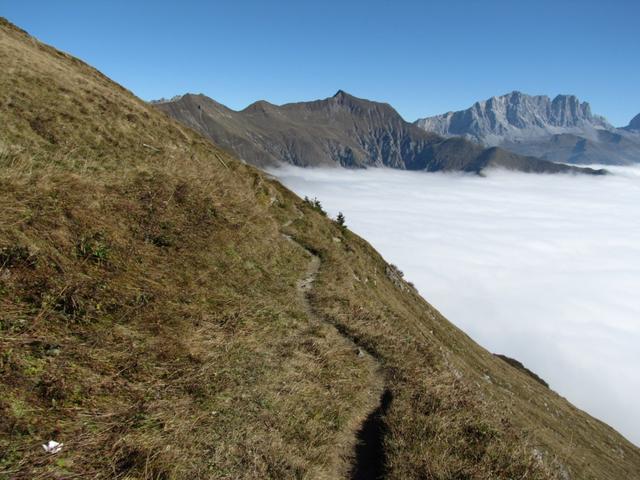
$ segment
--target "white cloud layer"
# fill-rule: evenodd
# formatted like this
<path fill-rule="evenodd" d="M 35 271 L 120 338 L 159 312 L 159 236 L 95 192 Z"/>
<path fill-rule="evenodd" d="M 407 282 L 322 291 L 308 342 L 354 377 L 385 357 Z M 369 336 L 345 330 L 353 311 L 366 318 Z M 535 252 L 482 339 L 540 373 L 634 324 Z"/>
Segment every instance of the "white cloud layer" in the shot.
<path fill-rule="evenodd" d="M 389 261 L 399 266 L 429 302 L 486 348 L 518 359 L 550 383 L 552 388 L 583 409 L 612 426 L 640 446 L 640 224 L 640 168 L 625 167 L 615 168 L 615 175 L 600 177 L 561 175 L 532 175 L 493 170 L 486 178 L 471 175 L 412 172 L 384 169 L 354 170 L 281 168 L 270 172 L 301 196 L 317 197 L 332 216 L 342 210 L 351 229 L 368 240 Z"/>

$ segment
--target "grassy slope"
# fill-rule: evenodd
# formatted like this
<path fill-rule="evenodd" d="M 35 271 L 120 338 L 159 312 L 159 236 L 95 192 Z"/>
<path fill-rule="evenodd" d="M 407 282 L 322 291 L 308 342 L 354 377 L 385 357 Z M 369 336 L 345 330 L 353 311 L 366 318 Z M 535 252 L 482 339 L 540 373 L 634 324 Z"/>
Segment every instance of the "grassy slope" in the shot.
<path fill-rule="evenodd" d="M 331 478 L 345 469 L 351 449 L 353 420 L 369 403 L 371 371 L 338 332 L 349 337 L 378 358 L 393 398 L 385 419 L 389 430 L 385 440 L 389 478 L 554 478 L 568 471 L 573 478 L 633 478 L 640 469 L 640 452 L 607 426 L 584 414 L 522 373 L 482 350 L 414 293 L 362 239 L 340 229 L 287 190 L 156 111 L 85 64 L 40 43 L 3 21 L 0 25 L 0 125 L 0 301 L 0 478 Z M 296 282 L 306 274 L 310 258 L 281 235 L 283 230 L 323 258 L 312 296 L 313 307 L 328 323 L 310 323 L 306 309 L 297 301 Z M 45 456 L 39 445 L 51 438 L 66 443 L 62 453 Z"/>

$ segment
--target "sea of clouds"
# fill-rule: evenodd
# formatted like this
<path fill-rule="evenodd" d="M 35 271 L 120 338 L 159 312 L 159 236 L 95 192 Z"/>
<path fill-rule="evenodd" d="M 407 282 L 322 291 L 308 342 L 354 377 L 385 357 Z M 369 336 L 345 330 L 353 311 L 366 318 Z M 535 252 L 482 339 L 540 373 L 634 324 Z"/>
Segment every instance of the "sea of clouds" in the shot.
<path fill-rule="evenodd" d="M 567 175 L 536 175 L 493 170 L 486 177 L 464 174 L 412 172 L 384 169 L 353 170 L 283 167 L 269 171 L 300 196 L 317 197 L 331 216 L 343 211 L 350 229 L 367 239 L 390 262 L 397 265 L 430 303 L 487 349 L 516 358 L 549 382 L 552 388 L 578 406 L 612 426 L 640 446 L 640 242 L 640 168 L 627 167 L 613 168 L 614 175 L 599 177 Z"/>

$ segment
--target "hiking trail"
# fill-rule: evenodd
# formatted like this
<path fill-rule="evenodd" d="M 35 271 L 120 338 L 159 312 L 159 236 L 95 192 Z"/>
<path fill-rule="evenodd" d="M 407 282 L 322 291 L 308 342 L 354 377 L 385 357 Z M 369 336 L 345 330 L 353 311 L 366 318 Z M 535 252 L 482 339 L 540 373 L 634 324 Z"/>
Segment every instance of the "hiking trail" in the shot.
<path fill-rule="evenodd" d="M 309 258 L 309 263 L 303 277 L 297 282 L 296 289 L 299 304 L 302 305 L 309 321 L 327 326 L 335 333 L 338 338 L 352 349 L 358 361 L 363 363 L 368 371 L 370 378 L 369 382 L 370 388 L 359 393 L 367 397 L 363 403 L 368 408 L 354 412 L 336 446 L 334 457 L 330 463 L 329 469 L 318 473 L 314 478 L 347 478 L 353 480 L 375 480 L 384 478 L 386 463 L 384 447 L 384 436 L 386 432 L 384 416 L 392 400 L 391 391 L 385 387 L 385 378 L 379 361 L 366 350 L 329 321 L 317 314 L 310 300 L 310 296 L 316 278 L 321 266 L 321 258 L 291 236 L 283 233 L 284 237 L 298 248 L 302 249 Z M 282 226 L 287 227 L 292 222 L 287 222 Z"/>

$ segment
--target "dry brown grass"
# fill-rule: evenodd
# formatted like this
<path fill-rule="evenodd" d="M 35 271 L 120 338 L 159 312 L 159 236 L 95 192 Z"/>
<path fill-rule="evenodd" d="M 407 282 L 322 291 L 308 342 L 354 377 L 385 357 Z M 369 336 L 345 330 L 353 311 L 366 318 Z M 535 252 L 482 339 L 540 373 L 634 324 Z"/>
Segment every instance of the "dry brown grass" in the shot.
<path fill-rule="evenodd" d="M 366 242 L 350 233 L 344 234 L 339 249 L 331 237 L 336 234 L 332 227 L 311 218 L 315 213 L 308 206 L 304 216 L 291 224 L 291 233 L 323 257 L 323 266 L 315 291 L 314 305 L 330 322 L 376 355 L 388 371 L 388 386 L 395 396 L 386 420 L 390 430 L 386 443 L 391 467 L 389 478 L 563 478 L 598 479 L 639 478 L 637 462 L 640 458 L 638 450 L 609 427 L 585 414 L 523 372 L 494 357 L 453 326 L 406 284 L 400 286 L 397 275 L 392 275 L 386 263 Z"/>
<path fill-rule="evenodd" d="M 372 371 L 345 336 L 375 355 L 394 398 L 385 418 L 389 433 L 385 440 L 389 478 L 553 478 L 566 469 L 575 478 L 635 478 L 640 467 L 639 451 L 612 430 L 579 411 L 525 375 L 482 350 L 403 284 L 389 280 L 386 263 L 362 240 L 341 229 L 282 187 L 165 117 L 81 62 L 38 43 L 6 22 L 0 22 L 0 123 L 0 410 L 0 479 L 98 478 L 159 479 L 204 478 L 329 478 L 346 469 L 355 421 L 371 408 Z M 295 287 L 309 265 L 309 255 L 280 235 L 288 220 L 287 232 L 323 258 L 313 295 L 313 308 L 323 321 L 312 320 Z M 50 439 L 65 442 L 61 453 L 47 456 L 39 446 Z"/>

